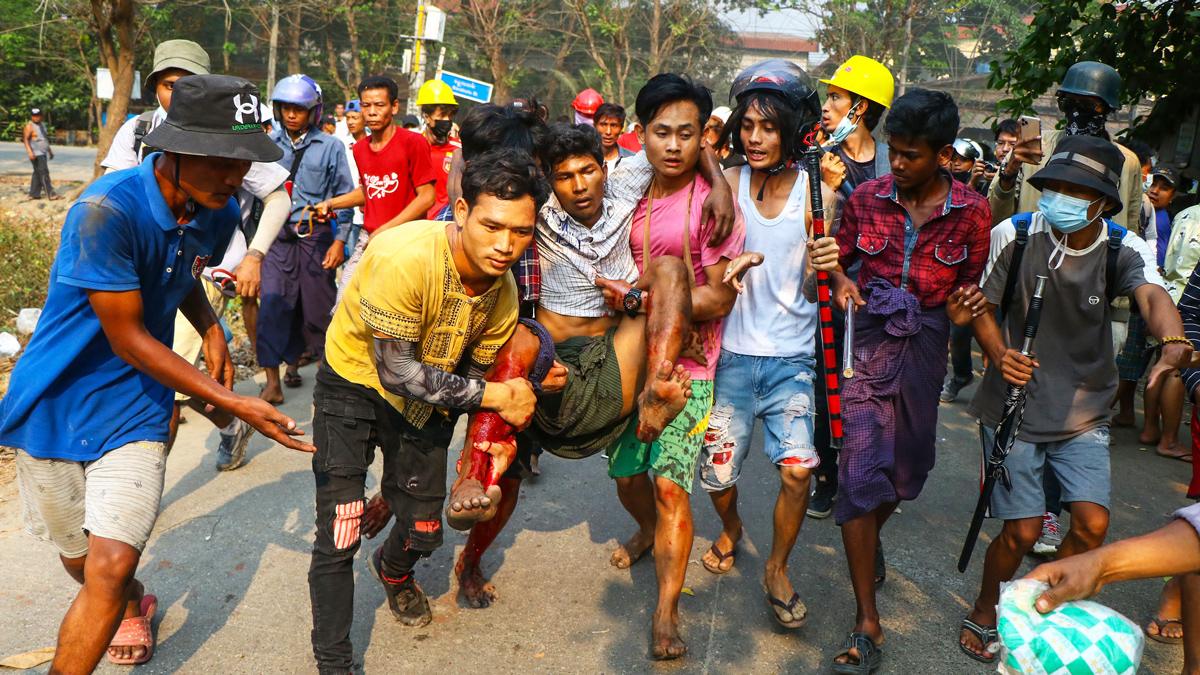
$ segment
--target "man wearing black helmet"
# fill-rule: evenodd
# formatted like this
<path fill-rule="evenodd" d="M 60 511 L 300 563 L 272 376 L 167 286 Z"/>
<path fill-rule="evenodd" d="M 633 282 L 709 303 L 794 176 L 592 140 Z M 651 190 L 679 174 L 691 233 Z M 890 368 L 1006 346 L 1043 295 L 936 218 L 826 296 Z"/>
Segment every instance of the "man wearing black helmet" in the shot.
<path fill-rule="evenodd" d="M 775 622 L 792 630 L 804 625 L 808 612 L 788 577 L 788 559 L 797 539 L 808 500 L 811 475 L 820 462 L 814 441 L 817 305 L 797 293 L 808 276 L 807 234 L 811 221 L 808 173 L 790 165 L 800 160 L 807 146 L 804 137 L 812 131 L 821 111 L 813 82 L 804 71 L 787 61 L 770 60 L 749 67 L 735 79 L 730 96 L 738 101 L 718 144 L 730 143 L 734 152 L 744 155 L 748 164 L 726 170 L 725 175 L 736 196 L 737 211 L 745 223 L 747 252 L 731 261 L 724 279 L 740 293 L 724 326 L 715 382 L 715 400 L 700 461 L 700 480 L 722 522 L 722 531 L 701 561 L 712 574 L 724 574 L 731 569 L 743 527 L 737 508 L 737 481 L 750 448 L 756 417 L 764 425 L 764 450 L 780 475 L 780 486 L 774 510 L 774 536 L 763 579 L 769 609 Z M 835 203 L 834 193 L 827 190 L 827 202 Z"/>
<path fill-rule="evenodd" d="M 8 395 L 0 404 L 0 444 L 17 448 L 16 465 L 28 529 L 54 544 L 65 569 L 82 587 L 62 622 L 51 672 L 91 673 L 107 650 L 110 661 L 127 665 L 148 662 L 154 651 L 152 621 L 157 602 L 133 575 L 156 520 L 163 487 L 172 390 L 180 391 L 233 414 L 281 444 L 310 453 L 315 448 L 297 439 L 296 423 L 260 399 L 232 393 L 233 369 L 221 328 L 197 280 L 208 261 L 222 254 L 238 224 L 238 209 L 232 199 L 252 161 L 274 161 L 280 154 L 263 132 L 257 106 L 250 112 L 239 104 L 259 98 L 256 88 L 244 79 L 220 76 L 191 76 L 176 82 L 176 105 L 145 141 L 162 150 L 134 169 L 112 173 L 90 185 L 67 214 L 41 325 L 13 372 Z M 202 335 L 210 377 L 170 351 L 176 309 L 183 311 Z"/>
<path fill-rule="evenodd" d="M 991 184 L 988 194 L 993 223 L 997 224 L 1017 213 L 1036 211 L 1040 191 L 1027 183 L 1027 178 L 1048 163 L 1061 139 L 1070 135 L 1086 135 L 1109 139 L 1105 126 L 1108 116 L 1120 107 L 1121 78 L 1115 69 L 1105 64 L 1092 61 L 1082 61 L 1069 68 L 1057 92 L 1058 105 L 1067 124 L 1063 130 L 1045 130 L 1039 138 L 1019 141 Z M 1117 143 L 1124 157 L 1120 175 L 1120 189 L 1123 209 L 1111 218 L 1122 227 L 1137 227 L 1141 205 L 1141 169 L 1136 154 Z M 1018 198 L 1016 187 L 1021 184 Z"/>

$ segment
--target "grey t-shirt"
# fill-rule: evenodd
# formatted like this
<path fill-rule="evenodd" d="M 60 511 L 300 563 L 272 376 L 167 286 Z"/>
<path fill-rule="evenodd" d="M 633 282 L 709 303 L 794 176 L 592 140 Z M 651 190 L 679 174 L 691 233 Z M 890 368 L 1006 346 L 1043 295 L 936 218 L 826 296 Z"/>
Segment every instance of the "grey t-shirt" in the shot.
<path fill-rule="evenodd" d="M 1011 347 L 1020 348 L 1025 318 L 1037 275 L 1048 276 L 1040 323 L 1033 350 L 1039 365 L 1026 389 L 1027 397 L 1019 439 L 1033 443 L 1063 441 L 1108 422 L 1118 382 L 1112 343 L 1109 302 L 1105 299 L 1108 229 L 1102 229 L 1094 243 L 1083 250 L 1065 249 L 1040 213 L 1034 213 L 1010 307 L 1002 331 Z M 1157 270 L 1154 255 L 1141 237 L 1127 231 L 1118 254 L 1115 296 L 1128 295 L 1145 283 L 1166 287 Z M 1000 305 L 1015 242 L 1015 227 L 1009 219 L 992 229 L 989 258 L 981 287 L 989 302 Z M 969 408 L 987 426 L 998 424 L 1008 386 L 995 364 L 991 364 Z M 1050 270 L 1050 255 L 1063 256 L 1061 267 Z"/>

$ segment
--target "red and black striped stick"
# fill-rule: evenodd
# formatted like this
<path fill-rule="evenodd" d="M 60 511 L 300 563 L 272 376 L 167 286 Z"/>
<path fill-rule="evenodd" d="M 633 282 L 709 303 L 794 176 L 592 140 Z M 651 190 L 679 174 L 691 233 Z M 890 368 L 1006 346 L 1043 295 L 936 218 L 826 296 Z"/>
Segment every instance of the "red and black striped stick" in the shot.
<path fill-rule="evenodd" d="M 819 311 L 819 326 L 822 351 L 822 361 L 830 434 L 830 448 L 841 449 L 843 442 L 843 431 L 840 394 L 840 383 L 838 373 L 840 366 L 836 355 L 829 272 L 817 270 L 816 277 Z M 808 170 L 814 239 L 825 236 L 825 228 L 821 181 L 820 157 L 822 152 L 815 140 L 815 130 L 810 137 L 809 148 L 805 154 Z"/>

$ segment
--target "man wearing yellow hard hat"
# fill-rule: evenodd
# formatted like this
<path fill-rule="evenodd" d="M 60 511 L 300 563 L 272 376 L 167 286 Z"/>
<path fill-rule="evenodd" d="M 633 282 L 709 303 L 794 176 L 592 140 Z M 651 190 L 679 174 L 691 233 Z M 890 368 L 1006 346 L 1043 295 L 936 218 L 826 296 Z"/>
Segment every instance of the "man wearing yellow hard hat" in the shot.
<path fill-rule="evenodd" d="M 877 143 L 872 134 L 894 97 L 894 77 L 884 65 L 866 56 L 854 55 L 839 67 L 829 79 L 819 80 L 827 86 L 827 94 L 822 110 L 821 124 L 825 139 L 822 143 L 829 151 L 825 156 L 823 174 L 832 187 L 847 197 L 858 184 L 891 173 L 886 149 L 877 150 Z"/>
<path fill-rule="evenodd" d="M 458 110 L 458 103 L 449 85 L 438 78 L 425 82 L 419 89 L 416 102 L 421 111 L 424 125 L 423 135 L 430 144 L 431 154 L 431 161 L 437 177 L 435 184 L 435 202 L 428 212 L 427 218 L 434 220 L 450 220 L 438 216 L 443 211 L 449 209 L 449 199 L 447 189 L 448 180 L 454 152 L 462 146 L 454 131 L 454 118 Z"/>
<path fill-rule="evenodd" d="M 839 208 L 835 212 L 841 215 L 841 206 L 857 186 L 891 172 L 886 147 L 872 136 L 886 109 L 890 107 L 894 97 L 894 78 L 885 66 L 865 56 L 855 55 L 839 66 L 831 77 L 820 81 L 828 87 L 821 113 L 822 146 L 827 150 L 822 157 L 822 180 L 838 193 Z M 821 462 L 815 473 L 816 486 L 807 509 L 808 516 L 819 519 L 828 517 L 832 512 L 832 503 L 837 491 L 837 452 L 829 447 L 827 430 L 823 434 L 820 427 L 827 424 L 825 415 L 817 415 L 816 443 Z M 842 324 L 841 320 L 834 320 L 839 333 Z M 839 335 L 835 342 L 840 345 L 842 339 Z M 823 398 L 823 390 L 817 393 Z"/>

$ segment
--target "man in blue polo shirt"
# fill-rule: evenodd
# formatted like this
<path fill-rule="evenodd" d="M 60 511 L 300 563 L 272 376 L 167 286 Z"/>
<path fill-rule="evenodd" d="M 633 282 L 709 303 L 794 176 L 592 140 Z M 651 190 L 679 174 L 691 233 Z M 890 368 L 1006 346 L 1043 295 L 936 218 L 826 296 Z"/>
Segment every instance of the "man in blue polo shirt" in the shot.
<path fill-rule="evenodd" d="M 92 672 L 107 649 L 110 661 L 123 664 L 145 663 L 154 651 L 151 623 L 156 601 L 133 576 L 157 516 L 165 472 L 165 450 L 174 389 L 231 413 L 288 447 L 310 452 L 314 449 L 296 439 L 295 423 L 264 401 L 232 393 L 233 372 L 222 330 L 197 280 L 208 261 L 220 258 L 239 220 L 237 205 L 232 199 L 252 161 L 275 161 L 280 153 L 260 127 L 257 89 L 241 78 L 204 75 L 178 79 L 168 117 L 144 141 L 161 151 L 136 168 L 110 173 L 90 186 L 68 212 L 40 326 L 12 375 L 8 395 L 0 403 L 0 444 L 17 448 L 16 465 L 27 531 L 54 544 L 67 571 L 82 587 L 61 624 L 52 672 Z M 211 378 L 171 351 L 176 310 L 182 311 L 204 338 L 204 351 Z"/>

